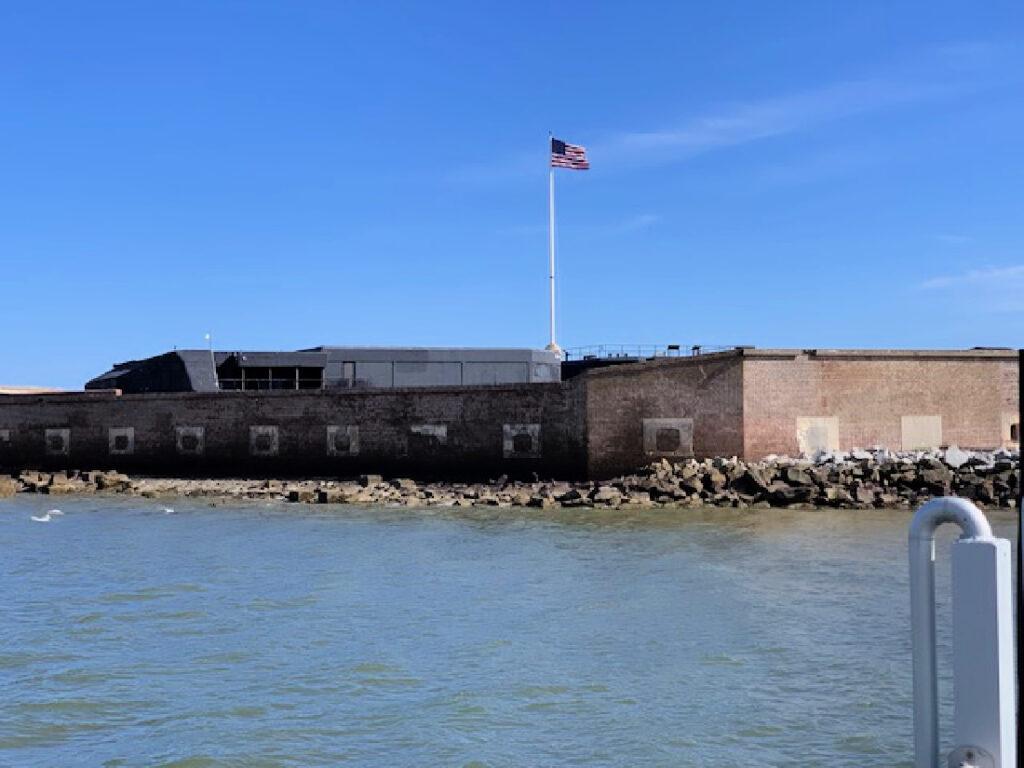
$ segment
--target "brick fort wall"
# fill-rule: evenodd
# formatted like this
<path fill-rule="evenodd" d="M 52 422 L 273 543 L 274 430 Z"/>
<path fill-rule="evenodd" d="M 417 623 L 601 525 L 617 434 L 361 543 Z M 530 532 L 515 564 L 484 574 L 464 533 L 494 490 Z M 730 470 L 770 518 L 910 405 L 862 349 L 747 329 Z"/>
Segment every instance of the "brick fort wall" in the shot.
<path fill-rule="evenodd" d="M 744 456 L 757 459 L 771 453 L 794 455 L 820 449 L 844 450 L 878 445 L 899 451 L 956 444 L 964 448 L 992 448 L 1010 445 L 1010 426 L 1017 421 L 1017 362 L 1015 353 L 979 350 L 975 352 L 857 352 L 813 350 L 807 352 L 746 350 L 743 359 Z"/>
<path fill-rule="evenodd" d="M 573 478 L 584 473 L 582 411 L 578 387 L 555 384 L 520 385 L 337 392 L 242 392 L 117 395 L 107 392 L 33 396 L 0 396 L 0 466 L 40 468 L 106 468 L 167 475 L 350 475 L 364 471 L 456 477 L 527 475 L 536 470 Z"/>

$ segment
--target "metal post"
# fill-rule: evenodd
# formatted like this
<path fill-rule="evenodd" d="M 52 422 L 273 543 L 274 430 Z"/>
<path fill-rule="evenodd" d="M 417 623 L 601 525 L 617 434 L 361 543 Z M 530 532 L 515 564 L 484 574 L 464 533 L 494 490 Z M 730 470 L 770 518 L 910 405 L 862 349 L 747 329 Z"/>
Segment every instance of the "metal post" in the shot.
<path fill-rule="evenodd" d="M 554 170 L 552 166 L 549 170 L 549 262 L 550 322 L 550 342 L 547 349 L 561 357 L 561 350 L 556 341 L 555 308 L 555 235 Z"/>
<path fill-rule="evenodd" d="M 992 768 L 1013 768 L 1015 763 L 1013 669 L 1013 638 L 1009 541 L 994 538 L 987 520 L 974 504 L 962 498 L 939 498 L 926 503 L 917 511 L 910 526 L 909 543 L 913 669 L 915 768 L 940 768 L 935 614 L 934 533 L 941 523 L 954 522 L 963 530 L 953 549 L 953 567 L 955 747 L 950 756 L 950 765 Z"/>
<path fill-rule="evenodd" d="M 1017 479 L 1018 490 L 1017 501 L 1018 532 L 1017 545 L 1017 589 L 1016 612 L 1018 622 L 1024 620 L 1024 565 L 1022 565 L 1022 540 L 1024 536 L 1024 471 L 1021 461 L 1023 440 L 1020 433 L 1024 425 L 1024 349 L 1018 349 L 1018 407 L 1017 440 L 1018 446 Z M 1017 768 L 1024 768 L 1024 729 L 1019 719 L 1022 708 L 1021 699 L 1024 694 L 1024 651 L 1018 629 L 1017 655 L 1016 660 L 1018 703 L 1017 744 Z"/>
<path fill-rule="evenodd" d="M 219 380 L 212 343 L 212 333 L 207 333 L 205 337 L 207 341 L 213 369 L 213 374 L 215 383 L 215 387 L 219 390 L 220 389 Z"/>

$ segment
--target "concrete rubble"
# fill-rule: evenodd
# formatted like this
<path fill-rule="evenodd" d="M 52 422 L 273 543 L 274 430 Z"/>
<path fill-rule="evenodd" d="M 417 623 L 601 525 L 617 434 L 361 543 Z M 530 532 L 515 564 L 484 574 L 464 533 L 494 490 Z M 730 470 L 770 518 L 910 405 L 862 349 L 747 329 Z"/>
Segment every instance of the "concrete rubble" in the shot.
<path fill-rule="evenodd" d="M 501 477 L 486 483 L 419 482 L 409 478 L 387 479 L 379 475 L 364 475 L 356 479 L 261 480 L 245 479 L 175 479 L 132 477 L 113 471 L 75 471 L 50 473 L 27 469 L 0 476 L 0 497 L 17 493 L 66 494 L 105 493 L 157 498 L 180 497 L 207 497 L 211 499 L 264 499 L 305 503 L 404 506 L 465 507 L 534 507 L 543 509 L 593 507 L 755 507 L 913 508 L 934 496 L 958 495 L 986 507 L 1015 507 L 1019 477 L 1017 451 L 971 451 L 952 446 L 946 450 L 896 453 L 882 448 L 824 453 L 796 459 L 774 456 L 750 463 L 734 458 L 656 462 L 635 473 L 601 482 L 519 481 Z"/>

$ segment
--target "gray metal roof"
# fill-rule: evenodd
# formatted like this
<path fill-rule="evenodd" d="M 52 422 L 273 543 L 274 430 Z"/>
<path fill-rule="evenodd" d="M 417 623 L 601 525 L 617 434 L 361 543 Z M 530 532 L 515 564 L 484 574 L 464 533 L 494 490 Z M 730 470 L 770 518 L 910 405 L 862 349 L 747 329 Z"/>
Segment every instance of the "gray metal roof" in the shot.
<path fill-rule="evenodd" d="M 213 361 L 209 350 L 177 350 L 176 353 L 185 366 L 186 370 L 194 391 L 203 392 L 214 392 L 218 391 L 216 372 Z"/>
<path fill-rule="evenodd" d="M 325 366 L 328 358 L 327 354 L 318 352 L 240 352 L 235 355 L 240 367 L 314 367 L 321 368 Z"/>
<path fill-rule="evenodd" d="M 361 347 L 319 346 L 306 351 L 314 351 L 327 353 L 332 361 L 345 360 L 359 362 L 393 361 L 400 362 L 532 362 L 555 364 L 560 363 L 559 357 L 549 351 L 524 348 L 414 347 Z"/>

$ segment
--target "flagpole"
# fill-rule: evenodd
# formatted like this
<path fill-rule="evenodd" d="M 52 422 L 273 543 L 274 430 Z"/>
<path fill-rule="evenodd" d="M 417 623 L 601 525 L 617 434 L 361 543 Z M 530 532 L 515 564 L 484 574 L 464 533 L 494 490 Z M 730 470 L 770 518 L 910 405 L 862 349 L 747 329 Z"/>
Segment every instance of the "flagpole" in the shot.
<path fill-rule="evenodd" d="M 555 218 L 554 195 L 554 167 L 550 166 L 551 160 L 551 138 L 549 134 L 549 146 L 548 150 L 549 170 L 549 279 L 550 301 L 550 342 L 546 349 L 561 357 L 562 351 L 556 342 L 555 293 Z"/>

